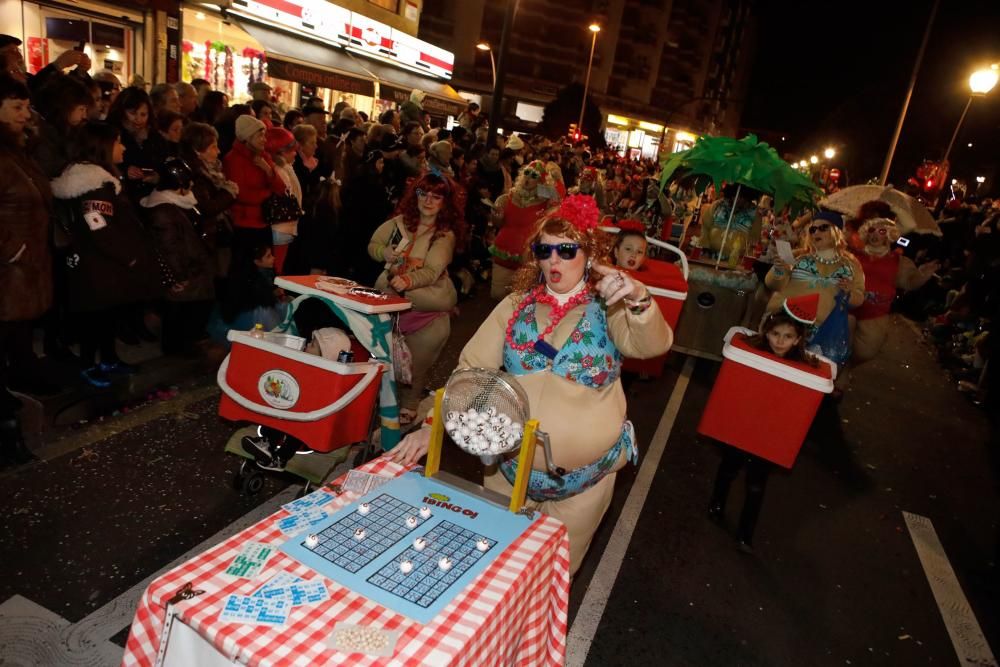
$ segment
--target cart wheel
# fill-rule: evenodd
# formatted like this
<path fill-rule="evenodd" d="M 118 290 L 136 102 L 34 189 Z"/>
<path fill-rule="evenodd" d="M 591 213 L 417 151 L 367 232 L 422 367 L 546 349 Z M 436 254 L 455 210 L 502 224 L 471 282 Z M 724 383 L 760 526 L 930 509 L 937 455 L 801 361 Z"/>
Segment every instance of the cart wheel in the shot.
<path fill-rule="evenodd" d="M 259 493 L 263 488 L 265 479 L 263 473 L 258 470 L 252 470 L 248 467 L 241 479 L 241 485 L 240 490 L 242 494 L 249 496 L 253 496 Z"/>
<path fill-rule="evenodd" d="M 238 491 L 242 491 L 244 478 L 246 475 L 248 460 L 244 459 L 239 466 L 233 475 L 232 482 L 233 487 Z"/>

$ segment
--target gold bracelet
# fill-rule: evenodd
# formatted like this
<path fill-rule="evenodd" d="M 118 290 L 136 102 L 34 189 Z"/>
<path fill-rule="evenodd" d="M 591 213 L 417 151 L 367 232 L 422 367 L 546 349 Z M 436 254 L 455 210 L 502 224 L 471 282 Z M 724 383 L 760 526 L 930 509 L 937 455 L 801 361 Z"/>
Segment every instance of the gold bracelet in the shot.
<path fill-rule="evenodd" d="M 639 299 L 634 300 L 626 297 L 623 300 L 631 313 L 635 314 L 640 314 L 649 308 L 652 302 L 652 295 L 647 291 L 645 295 Z"/>

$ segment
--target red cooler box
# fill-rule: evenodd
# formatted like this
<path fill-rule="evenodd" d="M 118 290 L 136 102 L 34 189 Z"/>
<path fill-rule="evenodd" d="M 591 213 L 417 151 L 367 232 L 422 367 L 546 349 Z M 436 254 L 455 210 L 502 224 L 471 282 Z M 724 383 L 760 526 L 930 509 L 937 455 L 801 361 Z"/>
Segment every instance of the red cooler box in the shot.
<path fill-rule="evenodd" d="M 326 452 L 368 439 L 383 367 L 379 362 L 340 363 L 251 336 L 247 332 L 230 331 L 228 335 L 233 347 L 218 371 L 217 381 L 222 391 L 219 415 L 227 419 L 267 425 L 299 439 L 316 451 Z"/>
<path fill-rule="evenodd" d="M 688 291 L 686 259 L 681 251 L 670 245 L 647 238 L 648 242 L 668 249 L 680 255 L 682 262 L 680 267 L 672 263 L 661 260 L 647 259 L 639 270 L 629 273 L 646 286 L 655 300 L 664 318 L 672 331 L 676 332 L 679 319 Z M 623 370 L 655 377 L 661 377 L 667 354 L 649 359 L 625 359 L 622 366 Z"/>
<path fill-rule="evenodd" d="M 792 467 L 824 395 L 833 391 L 836 368 L 832 362 L 821 357 L 819 367 L 813 367 L 805 363 L 785 361 L 774 355 L 751 347 L 746 340 L 754 331 L 735 326 L 726 335 L 721 368 L 697 429 L 700 433 L 788 468 Z"/>

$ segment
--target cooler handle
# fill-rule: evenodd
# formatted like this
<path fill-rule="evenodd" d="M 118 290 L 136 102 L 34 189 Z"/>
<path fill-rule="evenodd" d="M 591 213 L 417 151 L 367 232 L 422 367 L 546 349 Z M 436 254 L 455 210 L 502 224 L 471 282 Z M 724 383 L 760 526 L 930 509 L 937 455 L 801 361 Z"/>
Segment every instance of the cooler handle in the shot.
<path fill-rule="evenodd" d="M 340 411 L 366 390 L 378 375 L 380 365 L 372 362 L 358 383 L 330 405 L 308 412 L 295 412 L 274 408 L 268 405 L 255 402 L 242 396 L 231 387 L 226 380 L 226 375 L 229 365 L 230 355 L 227 355 L 217 373 L 217 383 L 222 391 L 231 399 L 245 409 L 270 417 L 298 422 L 307 422 L 320 420 Z"/>
<path fill-rule="evenodd" d="M 670 251 L 679 256 L 681 262 L 682 274 L 685 281 L 687 281 L 689 276 L 689 266 L 687 258 L 684 252 L 676 246 L 646 235 L 647 242 Z M 621 232 L 620 227 L 613 225 L 603 225 L 599 227 L 602 231 L 614 234 Z"/>

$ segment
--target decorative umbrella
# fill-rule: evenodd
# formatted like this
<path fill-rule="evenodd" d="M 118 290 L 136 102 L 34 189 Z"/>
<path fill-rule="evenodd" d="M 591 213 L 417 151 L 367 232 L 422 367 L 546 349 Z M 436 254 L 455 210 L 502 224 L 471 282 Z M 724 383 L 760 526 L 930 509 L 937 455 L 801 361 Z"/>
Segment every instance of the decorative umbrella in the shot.
<path fill-rule="evenodd" d="M 759 142 L 755 135 L 750 134 L 739 140 L 729 137 L 700 136 L 692 148 L 672 155 L 664 162 L 661 177 L 661 190 L 679 168 L 683 168 L 688 174 L 703 174 L 709 176 L 718 187 L 723 183 L 734 183 L 738 186 L 736 196 L 738 200 L 740 189 L 745 186 L 773 195 L 776 210 L 780 210 L 789 204 L 813 206 L 815 199 L 823 193 L 811 180 L 791 167 L 767 143 Z M 724 249 L 736 206 L 732 206 L 721 244 Z"/>
<path fill-rule="evenodd" d="M 842 189 L 819 202 L 820 206 L 854 217 L 862 204 L 872 201 L 882 201 L 889 205 L 896 216 L 896 221 L 901 233 L 933 234 L 941 237 L 941 231 L 931 212 L 916 199 L 892 187 L 877 185 L 857 185 Z"/>

